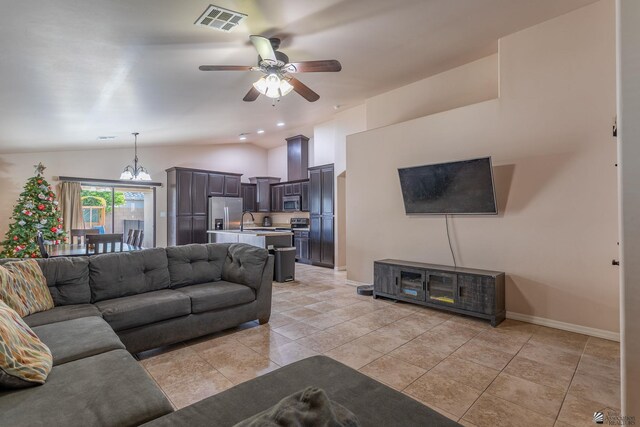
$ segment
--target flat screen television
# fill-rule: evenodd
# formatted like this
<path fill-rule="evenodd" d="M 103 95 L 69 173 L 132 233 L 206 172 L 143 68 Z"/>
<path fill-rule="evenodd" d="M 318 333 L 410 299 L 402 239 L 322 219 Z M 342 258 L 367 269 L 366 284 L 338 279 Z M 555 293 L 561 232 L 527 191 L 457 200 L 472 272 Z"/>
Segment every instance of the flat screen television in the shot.
<path fill-rule="evenodd" d="M 474 214 L 478 215 L 497 214 L 497 209 L 494 186 L 491 157 L 482 158 L 398 169 L 406 214 Z"/>

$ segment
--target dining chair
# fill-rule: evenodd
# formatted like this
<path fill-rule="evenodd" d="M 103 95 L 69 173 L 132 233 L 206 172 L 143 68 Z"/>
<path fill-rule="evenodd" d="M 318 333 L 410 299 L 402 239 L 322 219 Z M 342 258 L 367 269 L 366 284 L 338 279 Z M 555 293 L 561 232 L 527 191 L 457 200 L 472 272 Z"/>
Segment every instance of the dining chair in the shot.
<path fill-rule="evenodd" d="M 85 254 L 87 255 L 114 252 L 122 252 L 124 249 L 123 238 L 123 234 L 87 234 L 85 237 Z M 90 246 L 93 246 L 92 250 L 90 252 Z"/>
<path fill-rule="evenodd" d="M 40 252 L 41 256 L 41 258 L 49 258 L 49 255 L 44 244 L 44 240 L 42 232 L 39 231 L 37 234 L 36 239 Z"/>
<path fill-rule="evenodd" d="M 127 244 L 132 245 L 134 241 L 134 237 L 133 239 L 135 229 L 129 229 L 128 231 L 128 235 L 126 241 Z"/>
<path fill-rule="evenodd" d="M 137 229 L 133 231 L 133 235 L 131 243 L 132 246 L 136 246 L 136 243 L 139 237 L 141 230 Z"/>
<path fill-rule="evenodd" d="M 99 234 L 99 229 L 71 229 L 71 236 L 70 243 L 75 244 L 81 245 L 85 243 L 87 235 L 92 235 Z"/>
<path fill-rule="evenodd" d="M 138 248 L 142 247 L 142 245 L 144 237 L 144 231 L 140 230 L 140 231 L 138 234 L 136 239 L 134 240 L 133 245 L 134 246 Z"/>

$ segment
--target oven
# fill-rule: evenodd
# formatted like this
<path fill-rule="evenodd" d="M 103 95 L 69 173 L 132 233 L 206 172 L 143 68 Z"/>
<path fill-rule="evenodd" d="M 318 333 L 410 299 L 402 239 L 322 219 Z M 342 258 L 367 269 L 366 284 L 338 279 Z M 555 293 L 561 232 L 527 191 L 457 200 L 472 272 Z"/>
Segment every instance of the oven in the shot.
<path fill-rule="evenodd" d="M 295 196 L 284 196 L 283 199 L 283 210 L 286 212 L 296 212 L 300 211 L 301 207 L 301 197 L 302 196 L 299 195 Z"/>

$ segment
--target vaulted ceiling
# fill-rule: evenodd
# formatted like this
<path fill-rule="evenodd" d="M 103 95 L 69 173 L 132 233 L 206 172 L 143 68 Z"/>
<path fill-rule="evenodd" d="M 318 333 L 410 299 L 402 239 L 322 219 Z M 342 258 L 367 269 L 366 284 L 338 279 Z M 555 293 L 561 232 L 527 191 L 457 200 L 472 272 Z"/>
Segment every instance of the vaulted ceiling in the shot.
<path fill-rule="evenodd" d="M 216 0 L 214 4 L 249 15 L 237 28 L 228 33 L 193 25 L 210 3 L 206 0 L 22 0 L 3 2 L 0 17 L 0 152 L 96 148 L 131 145 L 131 132 L 140 131 L 140 145 L 217 144 L 238 142 L 239 133 L 249 133 L 247 141 L 266 148 L 278 145 L 294 132 L 311 132 L 314 124 L 330 119 L 336 105 L 347 109 L 367 98 L 496 52 L 498 38 L 593 2 L 589 0 Z M 199 72 L 200 64 L 256 65 L 257 53 L 247 38 L 251 33 L 282 38 L 281 50 L 293 61 L 337 58 L 344 68 L 340 73 L 305 73 L 297 76 L 320 95 L 320 100 L 311 104 L 293 92 L 275 104 L 265 96 L 250 104 L 241 99 L 260 74 L 255 72 Z M 98 140 L 99 136 L 116 136 L 108 141 Z M 275 127 L 280 120 L 285 126 Z"/>

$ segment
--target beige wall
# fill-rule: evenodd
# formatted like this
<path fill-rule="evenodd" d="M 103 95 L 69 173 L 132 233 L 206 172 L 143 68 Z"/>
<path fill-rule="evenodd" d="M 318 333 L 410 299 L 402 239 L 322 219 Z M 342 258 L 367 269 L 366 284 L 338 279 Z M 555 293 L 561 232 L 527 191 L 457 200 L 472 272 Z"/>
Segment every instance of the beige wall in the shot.
<path fill-rule="evenodd" d="M 640 56 L 637 51 L 640 44 L 640 2 L 633 0 L 618 0 L 617 6 L 618 68 L 618 78 L 619 170 L 619 182 L 621 222 L 621 300 L 621 387 L 622 414 L 640 418 L 640 323 L 638 319 L 638 308 L 640 304 L 640 223 L 640 139 L 640 79 Z"/>
<path fill-rule="evenodd" d="M 498 55 L 495 54 L 478 60 L 374 97 L 366 99 L 366 120 L 368 129 L 373 129 L 413 119 L 498 97 Z"/>
<path fill-rule="evenodd" d="M 453 243 L 459 262 L 464 266 L 505 271 L 507 275 L 507 311 L 604 331 L 618 331 L 618 285 L 617 270 L 610 261 L 617 256 L 616 160 L 615 141 L 611 136 L 612 119 L 615 114 L 615 59 L 614 2 L 605 0 L 504 38 L 500 42 L 500 98 L 353 135 L 347 138 L 347 250 L 348 278 L 355 281 L 372 283 L 374 259 L 390 258 L 451 264 L 443 217 L 437 216 L 405 216 L 397 173 L 399 167 L 463 159 L 489 155 L 493 156 L 500 209 L 500 216 L 455 217 L 452 221 Z"/>
<path fill-rule="evenodd" d="M 89 178 L 117 179 L 125 165 L 132 162 L 133 149 L 109 149 L 102 150 L 68 151 L 10 154 L 0 154 L 0 236 L 4 236 L 13 207 L 27 179 L 33 175 L 33 165 L 41 161 L 46 167 L 45 176 L 51 184 L 57 184 L 51 177 L 70 176 Z M 165 169 L 175 166 L 198 168 L 228 172 L 243 173 L 243 181 L 252 176 L 267 174 L 267 150 L 248 144 L 231 144 L 225 145 L 139 148 L 139 157 L 142 165 L 146 167 L 154 180 L 166 184 L 166 176 Z M 157 211 L 156 216 L 157 246 L 166 246 L 166 186 L 157 189 Z"/>
<path fill-rule="evenodd" d="M 286 181 L 288 172 L 287 169 L 287 145 L 282 145 L 268 150 L 268 170 L 267 175 L 271 177 L 278 177 L 282 179 L 282 181 Z"/>

